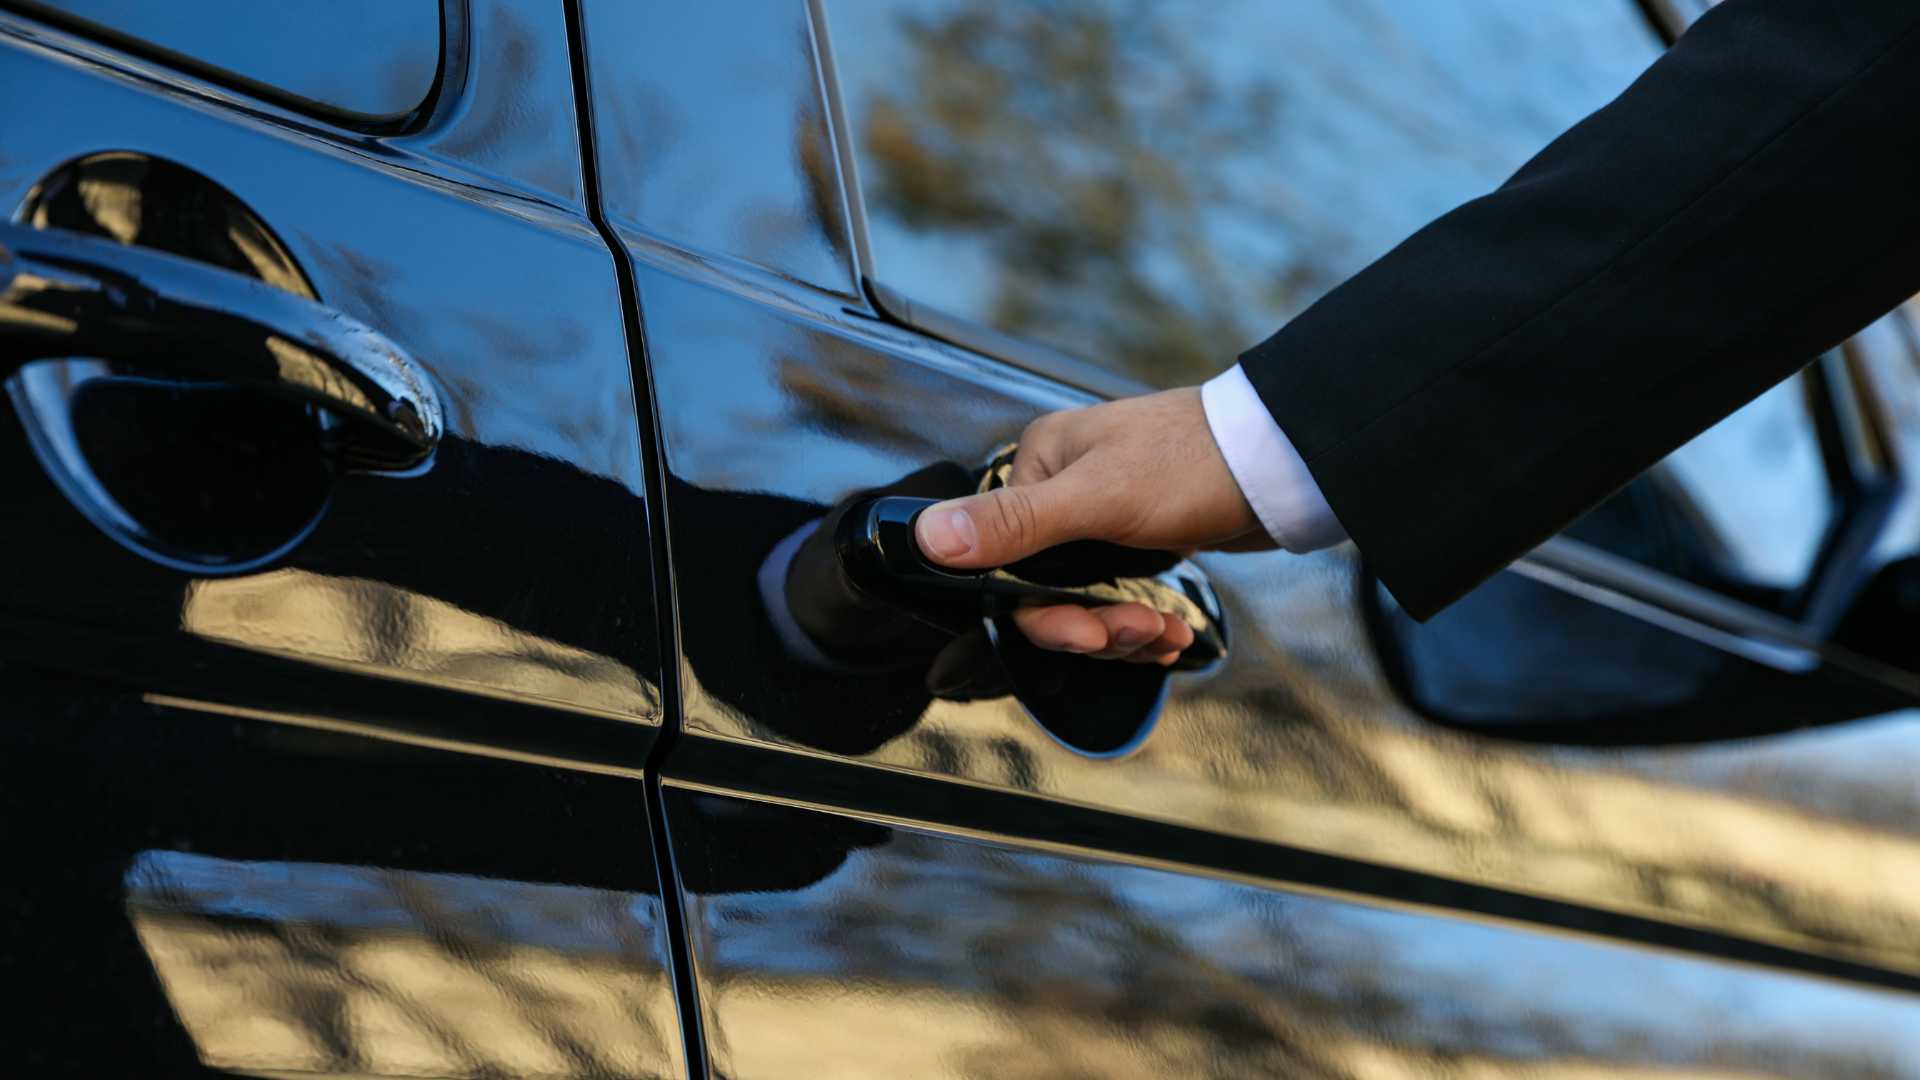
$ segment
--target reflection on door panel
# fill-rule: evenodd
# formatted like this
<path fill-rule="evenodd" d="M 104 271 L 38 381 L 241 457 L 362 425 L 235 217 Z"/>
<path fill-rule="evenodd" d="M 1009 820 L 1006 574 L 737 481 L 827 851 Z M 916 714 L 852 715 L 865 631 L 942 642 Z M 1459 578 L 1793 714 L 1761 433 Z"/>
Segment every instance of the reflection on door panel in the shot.
<path fill-rule="evenodd" d="M 618 275 L 586 216 L 566 5 L 537 0 L 454 0 L 466 67 L 439 88 L 425 123 L 377 135 L 346 131 L 1 4 L 0 85 L 31 90 L 9 109 L 0 164 L 0 213 L 22 212 L 15 232 L 78 232 L 106 267 L 193 259 L 206 295 L 298 307 L 322 330 L 360 324 L 395 346 L 382 373 L 417 376 L 444 418 L 426 455 L 379 476 L 353 471 L 334 422 L 365 401 L 393 427 L 424 433 L 426 412 L 353 395 L 355 365 L 313 364 L 303 345 L 232 350 L 282 380 L 275 410 L 203 409 L 164 429 L 146 403 L 240 399 L 219 391 L 248 377 L 185 349 L 154 351 L 185 370 L 158 400 L 119 370 L 100 374 L 107 392 L 0 403 L 0 555 L 13 571 L 0 602 L 0 907 L 9 917 L 0 952 L 9 990 L 6 1074 L 92 1077 L 210 1075 L 677 1077 L 687 1073 L 641 766 L 661 719 L 644 467 Z M 143 509 L 234 560 L 191 562 L 113 536 L 72 497 L 73 481 L 102 466 Z M 51 420 L 88 421 L 84 472 L 49 470 L 27 441 Z M 222 526 L 284 488 L 305 510 L 263 522 L 276 546 L 234 545 Z M 315 470 L 199 469 L 193 465 L 283 461 L 255 449 L 284 434 L 331 455 Z M 188 329 L 223 328 L 237 303 L 179 304 Z M 437 30 L 442 4 L 412 0 L 394 17 Z M 112 288 L 142 315 L 152 282 L 123 274 Z M 407 42 L 380 41 L 350 60 L 380 63 Z M 332 5 L 252 5 L 264 21 L 292 11 Z M 158 434 L 212 451 L 182 458 Z M 221 22 L 241 48 L 247 26 Z"/>
<path fill-rule="evenodd" d="M 1525 1076 L 1692 1077 L 1920 1076 L 1920 1005 L 1911 998 L 1621 946 L 1114 864 L 1052 856 L 895 828 L 847 842 L 850 823 L 827 815 L 670 788 L 682 872 L 698 875 L 720 854 L 706 823 L 751 817 L 784 848 L 839 849 L 842 861 L 764 892 L 712 893 L 690 883 L 688 917 L 715 1070 L 731 1077 L 834 1078 L 930 1076 L 994 1078 L 1235 1076 L 1500 1078 Z"/>
<path fill-rule="evenodd" d="M 636 735 L 658 723 L 647 558 L 641 458 L 616 280 L 606 252 L 578 221 L 550 204 L 511 203 L 503 193 L 422 180 L 420 173 L 319 149 L 303 137 L 249 126 L 32 50 L 0 52 L 9 76 L 95 121 L 75 122 L 42 110 L 15 118 L 0 171 L 0 205 L 17 206 L 76 161 L 118 161 L 120 168 L 84 172 L 69 203 L 112 210 L 48 220 L 189 256 L 247 248 L 256 236 L 164 177 L 185 173 L 206 177 L 272 230 L 321 302 L 376 329 L 412 354 L 444 403 L 447 432 L 429 464 L 407 476 L 341 475 L 314 530 L 268 572 L 214 581 L 178 573 L 114 546 L 78 515 L 27 451 L 14 410 L 0 411 L 0 469 L 23 512 L 0 522 L 0 543 L 15 561 L 43 568 L 7 593 L 7 613 L 189 647 L 188 634 L 270 654 L 638 721 Z M 549 112 L 554 132 L 523 132 L 515 153 L 574 154 L 567 115 Z M 534 30 L 509 11 L 477 31 L 477 46 Z M 557 47 L 565 76 L 563 40 L 524 49 L 522 96 L 544 92 L 530 65 Z M 451 153 L 464 124 L 420 136 L 421 148 Z M 219 502 L 184 475 L 146 486 Z M 121 141 L 137 130 L 166 134 L 135 155 Z M 477 109 L 507 70 L 473 82 Z M 122 446 L 136 472 L 159 456 Z M 552 107 L 571 109 L 571 88 L 563 83 Z M 461 153 L 484 156 L 502 148 L 462 144 Z M 559 11 L 547 33 L 565 30 Z"/>
<path fill-rule="evenodd" d="M 670 1058 L 678 1030 L 654 1026 L 659 1017 L 672 1017 L 671 986 L 664 968 L 631 963 L 635 954 L 651 957 L 661 934 L 657 899 L 612 890 L 347 865 L 225 860 L 186 852 L 153 850 L 137 855 L 125 877 L 129 918 L 200 1058 L 215 1068 L 371 1076 L 651 1077 L 654 1063 Z"/>
<path fill-rule="evenodd" d="M 1010 697 L 960 703 L 880 695 L 870 681 L 784 679 L 750 581 L 761 558 L 782 536 L 850 491 L 886 483 L 934 459 L 965 460 L 971 446 L 1014 436 L 1028 415 L 1075 400 L 1034 380 L 1002 379 L 757 307 L 746 299 L 649 271 L 641 276 L 655 386 L 675 407 L 663 416 L 683 618 L 686 728 L 689 735 L 833 752 L 868 765 L 901 769 L 1630 911 L 1920 971 L 1920 904 L 1901 883 L 1920 866 L 1914 820 L 1871 810 L 1908 791 L 1894 773 L 1844 771 L 1840 759 L 1904 758 L 1914 725 L 1899 711 L 1786 740 L 1753 740 L 1714 750 L 1556 751 L 1445 731 L 1412 711 L 1390 686 L 1364 621 L 1352 553 L 1203 557 L 1235 632 L 1232 658 L 1214 675 L 1176 676 L 1161 723 L 1135 755 L 1094 763 L 1051 742 Z M 1740 696 L 1691 696 L 1685 680 L 1669 706 L 1703 729 L 1744 725 Z M 1780 728 L 1835 719 L 1834 707 L 1811 683 L 1804 698 L 1768 702 Z M 1686 764 L 1701 757 L 1749 763 L 1755 776 L 1792 767 L 1793 785 L 1745 784 L 1731 765 L 1696 779 Z M 1651 626 L 1649 647 L 1685 659 L 1703 647 Z M 1557 683 L 1552 670 L 1531 673 L 1539 696 L 1551 701 Z M 1750 660 L 1714 656 L 1715 668 L 1752 668 Z M 740 611 L 755 611 L 755 633 L 741 633 Z M 1830 740 L 1842 750 L 1795 759 Z M 779 502 L 781 515 L 752 510 Z"/>

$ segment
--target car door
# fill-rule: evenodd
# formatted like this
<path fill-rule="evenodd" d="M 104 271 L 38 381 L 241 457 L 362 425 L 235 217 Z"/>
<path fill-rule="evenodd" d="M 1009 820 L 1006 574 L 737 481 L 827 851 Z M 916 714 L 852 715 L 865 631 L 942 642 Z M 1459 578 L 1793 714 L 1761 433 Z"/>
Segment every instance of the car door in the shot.
<path fill-rule="evenodd" d="M 587 216 L 565 8 L 519 0 L 167 7 L 73 0 L 0 10 L 0 203 L 0 332 L 7 403 L 0 407 L 0 562 L 4 879 L 5 1071 L 8 1075 L 679 1076 L 685 1068 L 642 771 L 660 726 L 658 644 L 643 463 L 617 273 Z"/>
<path fill-rule="evenodd" d="M 977 469 L 1039 413 L 1205 375 L 1426 217 L 1491 185 L 1657 57 L 1661 42 L 1636 5 L 1161 5 L 878 1 L 649 7 L 583 0 L 581 10 L 602 221 L 629 264 L 646 350 L 679 652 L 667 676 L 664 812 L 693 997 L 692 1070 L 726 1076 L 1920 1075 L 1915 1004 L 1912 688 L 1900 669 L 1818 638 L 1800 589 L 1853 518 L 1822 435 L 1837 408 L 1796 383 L 1666 470 L 1440 620 L 1409 630 L 1352 551 L 1201 557 L 1231 641 L 1224 663 L 1172 676 L 1146 713 L 1108 694 L 1111 668 L 988 689 L 794 644 L 792 544 L 851 492 L 914 487 L 940 461 Z M 1724 526 L 1780 506 L 1739 502 L 1756 477 L 1822 485 L 1780 544 L 1728 551 Z M 1914 363 L 1889 323 L 1878 365 L 1910 387 Z"/>

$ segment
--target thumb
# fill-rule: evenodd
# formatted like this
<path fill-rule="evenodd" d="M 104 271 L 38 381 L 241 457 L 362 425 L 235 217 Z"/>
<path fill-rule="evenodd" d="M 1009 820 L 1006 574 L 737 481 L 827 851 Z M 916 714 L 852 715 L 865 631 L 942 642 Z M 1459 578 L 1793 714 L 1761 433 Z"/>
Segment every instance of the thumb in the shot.
<path fill-rule="evenodd" d="M 1083 538 L 1072 531 L 1084 508 L 1075 506 L 1073 487 L 1060 475 L 1034 484 L 999 488 L 989 492 L 934 504 L 919 515 L 915 525 L 916 540 L 926 557 L 937 564 L 958 568 L 995 567 L 1016 561 L 1062 542 Z"/>

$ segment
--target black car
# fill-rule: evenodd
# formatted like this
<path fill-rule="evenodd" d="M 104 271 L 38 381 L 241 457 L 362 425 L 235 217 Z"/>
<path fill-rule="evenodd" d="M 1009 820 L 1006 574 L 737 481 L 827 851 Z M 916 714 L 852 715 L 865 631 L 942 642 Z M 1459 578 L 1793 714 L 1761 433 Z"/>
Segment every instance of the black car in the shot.
<path fill-rule="evenodd" d="M 1920 1077 L 1919 512 L 1903 464 L 1920 450 L 1920 322 L 1900 310 L 1694 443 L 1432 622 L 1407 619 L 1355 554 L 1205 556 L 1180 568 L 1101 548 L 963 588 L 864 562 L 886 521 L 872 498 L 938 498 L 995 482 L 991 460 L 1039 413 L 1205 377 L 1428 218 L 1490 187 L 1651 63 L 1688 12 L 1625 0 L 1148 3 L 1125 0 L 332 0 L 328 3 L 0 1 L 0 475 L 0 666 L 4 1076 L 652 1077 Z M 1207 650 L 1171 673 L 1033 652 L 995 614 L 1008 594 L 1145 587 L 1208 623 Z"/>

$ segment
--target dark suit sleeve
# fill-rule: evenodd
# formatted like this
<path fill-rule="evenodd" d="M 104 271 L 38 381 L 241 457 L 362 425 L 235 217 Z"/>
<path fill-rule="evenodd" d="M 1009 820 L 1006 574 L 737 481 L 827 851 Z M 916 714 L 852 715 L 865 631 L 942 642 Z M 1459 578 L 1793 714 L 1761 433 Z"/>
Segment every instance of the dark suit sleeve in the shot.
<path fill-rule="evenodd" d="M 1366 558 L 1408 611 L 1424 619 L 1546 538 L 1666 454 L 1920 289 L 1920 2 L 1910 0 L 1732 0 L 1705 17 L 1619 98 L 1556 140 L 1498 190 L 1433 222 L 1242 357 L 1247 374 Z"/>

